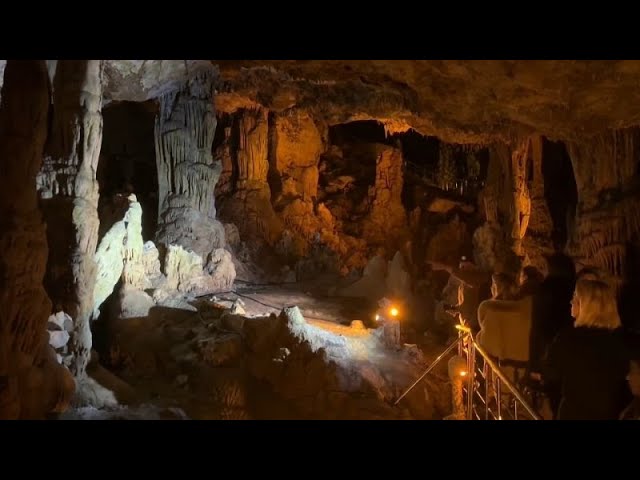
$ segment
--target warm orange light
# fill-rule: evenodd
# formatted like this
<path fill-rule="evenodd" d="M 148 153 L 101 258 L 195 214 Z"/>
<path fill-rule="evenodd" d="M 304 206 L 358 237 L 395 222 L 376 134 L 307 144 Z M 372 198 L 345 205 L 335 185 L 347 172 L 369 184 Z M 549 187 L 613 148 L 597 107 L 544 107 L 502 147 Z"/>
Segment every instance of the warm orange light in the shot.
<path fill-rule="evenodd" d="M 465 371 L 461 371 L 460 373 L 460 377 L 461 376 L 463 377 L 467 375 L 467 372 Z"/>
<path fill-rule="evenodd" d="M 391 316 L 396 317 L 398 316 L 399 312 L 397 308 L 394 307 L 390 309 L 390 312 Z"/>

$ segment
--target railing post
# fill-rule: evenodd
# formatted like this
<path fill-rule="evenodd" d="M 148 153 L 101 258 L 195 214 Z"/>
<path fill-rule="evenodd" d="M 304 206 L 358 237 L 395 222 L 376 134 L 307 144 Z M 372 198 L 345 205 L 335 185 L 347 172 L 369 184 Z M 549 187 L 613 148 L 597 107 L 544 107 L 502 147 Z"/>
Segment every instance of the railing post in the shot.
<path fill-rule="evenodd" d="M 483 372 L 485 391 L 485 420 L 489 420 L 489 407 L 490 381 L 489 377 L 491 372 L 487 362 L 483 361 Z"/>
<path fill-rule="evenodd" d="M 496 386 L 495 390 L 496 396 L 497 412 L 498 416 L 498 420 L 502 420 L 501 411 L 501 402 L 502 398 L 501 393 L 501 380 L 499 376 L 496 376 Z M 500 366 L 499 362 L 497 366 Z"/>
<path fill-rule="evenodd" d="M 471 339 L 468 343 L 467 349 L 468 355 L 468 378 L 467 395 L 468 393 L 467 402 L 467 419 L 469 420 L 473 419 L 473 403 L 474 397 L 475 375 L 475 352 L 474 343 Z"/>

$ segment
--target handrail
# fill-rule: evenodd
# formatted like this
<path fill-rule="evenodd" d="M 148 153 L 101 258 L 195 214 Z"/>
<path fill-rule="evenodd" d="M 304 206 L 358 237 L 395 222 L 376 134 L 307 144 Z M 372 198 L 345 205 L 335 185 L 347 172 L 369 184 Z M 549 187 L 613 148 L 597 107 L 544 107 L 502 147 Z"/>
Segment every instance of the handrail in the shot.
<path fill-rule="evenodd" d="M 456 340 L 450 344 L 448 348 L 444 351 L 436 358 L 422 375 L 409 387 L 405 391 L 395 402 L 393 406 L 397 406 L 400 401 L 414 388 L 418 385 L 435 366 L 454 348 L 459 344 L 462 338 L 462 337 Z"/>
<path fill-rule="evenodd" d="M 480 353 L 484 360 L 489 366 L 493 372 L 497 375 L 500 380 L 523 406 L 532 417 L 535 420 L 540 420 L 541 418 L 522 396 L 515 386 L 511 382 L 503 373 L 499 367 L 490 357 L 484 349 L 478 344 L 475 341 L 471 336 L 474 346 L 474 350 Z"/>
<path fill-rule="evenodd" d="M 424 373 L 410 386 L 405 391 L 394 403 L 395 406 L 428 375 L 443 358 L 457 346 L 460 347 L 459 355 L 465 351 L 464 344 L 464 340 L 468 338 L 470 341 L 466 348 L 468 372 L 467 395 L 467 406 L 466 419 L 473 419 L 475 390 L 475 376 L 476 352 L 478 352 L 483 359 L 487 367 L 498 377 L 497 394 L 496 398 L 498 411 L 497 419 L 501 419 L 501 402 L 500 383 L 504 384 L 509 391 L 524 408 L 533 420 L 541 420 L 541 418 L 530 405 L 518 390 L 516 386 L 508 379 L 502 371 L 499 365 L 494 362 L 489 355 L 475 340 L 469 327 L 460 324 L 455 326 L 459 333 L 459 337 L 453 342 L 432 362 Z M 480 398 L 485 403 L 485 412 L 488 412 L 489 406 L 488 407 L 489 400 L 486 394 L 484 399 Z M 516 419 L 517 419 L 517 402 L 515 405 Z M 486 377 L 485 382 L 490 381 Z"/>

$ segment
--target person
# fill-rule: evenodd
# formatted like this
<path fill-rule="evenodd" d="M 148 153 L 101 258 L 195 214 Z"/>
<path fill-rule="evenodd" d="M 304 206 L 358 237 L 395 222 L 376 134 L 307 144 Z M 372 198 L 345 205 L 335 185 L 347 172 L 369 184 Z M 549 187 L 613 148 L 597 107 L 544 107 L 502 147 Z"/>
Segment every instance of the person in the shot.
<path fill-rule="evenodd" d="M 619 318 L 614 290 L 607 284 L 599 280 L 582 279 L 577 282 L 571 305 L 571 315 L 575 320 L 574 325 L 561 331 L 551 345 L 544 364 L 542 378 L 545 385 L 549 385 L 560 391 L 560 401 L 558 407 L 553 411 L 555 420 L 616 420 L 629 400 L 630 394 L 626 379 L 629 368 L 629 357 Z"/>
<path fill-rule="evenodd" d="M 544 277 L 540 271 L 535 267 L 530 265 L 523 268 L 522 269 L 519 276 L 519 294 L 521 297 L 534 296 L 538 291 L 544 279 Z"/>
<path fill-rule="evenodd" d="M 478 323 L 477 312 L 479 304 L 484 300 L 491 298 L 490 288 L 491 282 L 491 272 L 484 271 L 479 269 L 472 263 L 462 257 L 461 261 L 457 267 L 433 261 L 428 262 L 432 269 L 438 271 L 445 271 L 450 274 L 454 281 L 462 283 L 461 290 L 461 301 L 458 307 L 459 312 L 463 319 L 464 323 L 468 325 L 474 333 L 478 332 L 480 328 Z"/>
<path fill-rule="evenodd" d="M 630 360 L 630 370 L 627 379 L 630 390 L 633 396 L 633 399 L 623 411 L 620 416 L 620 420 L 640 420 L 640 360 Z"/>
<path fill-rule="evenodd" d="M 515 278 L 505 273 L 493 274 L 492 289 L 492 299 L 483 301 L 478 308 L 478 319 L 480 326 L 480 331 L 476 337 L 476 341 L 490 355 L 500 362 L 503 371 L 513 383 L 518 383 L 524 378 L 529 356 L 529 339 L 531 323 L 531 297 L 519 298 Z"/>

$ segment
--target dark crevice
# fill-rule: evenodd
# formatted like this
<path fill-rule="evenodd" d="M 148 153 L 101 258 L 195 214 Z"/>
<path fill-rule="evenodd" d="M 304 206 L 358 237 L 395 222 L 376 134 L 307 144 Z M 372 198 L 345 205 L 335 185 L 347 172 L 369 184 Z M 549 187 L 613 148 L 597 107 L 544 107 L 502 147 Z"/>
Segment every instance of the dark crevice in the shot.
<path fill-rule="evenodd" d="M 106 107 L 103 111 L 103 138 L 97 173 L 100 190 L 99 210 L 100 222 L 100 239 L 113 224 L 121 218 L 122 210 L 128 208 L 127 195 L 134 192 L 143 209 L 142 224 L 144 240 L 152 240 L 155 234 L 158 206 L 158 178 L 156 162 L 154 128 L 155 116 L 154 105 L 130 102 L 120 102 Z"/>
<path fill-rule="evenodd" d="M 562 251 L 567 244 L 571 233 L 570 229 L 574 222 L 578 200 L 577 186 L 571 161 L 565 145 L 561 142 L 554 142 L 544 139 L 543 146 L 542 172 L 544 177 L 545 197 L 553 224 L 552 241 L 556 250 Z"/>

